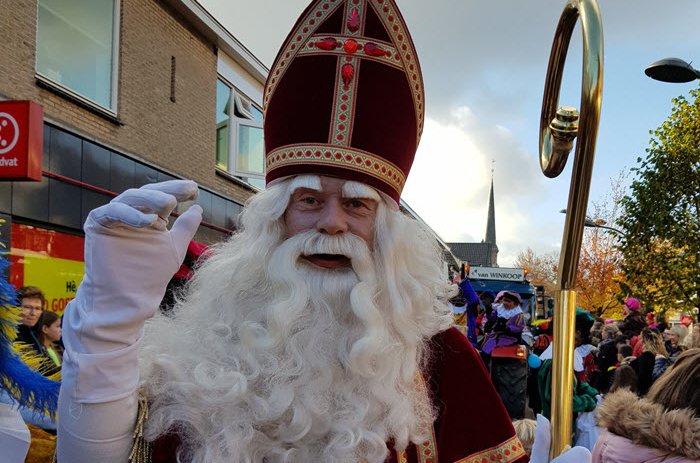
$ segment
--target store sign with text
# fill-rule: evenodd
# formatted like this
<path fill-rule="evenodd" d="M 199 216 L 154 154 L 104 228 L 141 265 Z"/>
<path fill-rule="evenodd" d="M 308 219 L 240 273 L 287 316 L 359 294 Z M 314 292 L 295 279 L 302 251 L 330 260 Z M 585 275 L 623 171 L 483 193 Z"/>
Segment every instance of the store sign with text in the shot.
<path fill-rule="evenodd" d="M 20 181 L 25 180 L 40 181 L 42 173 L 43 131 L 43 109 L 39 104 L 29 101 L 0 101 L 0 180 L 7 180 Z"/>
<path fill-rule="evenodd" d="M 46 297 L 45 310 L 51 311 L 61 315 L 69 301 L 73 299 L 84 274 L 84 237 L 27 225 L 13 223 L 11 227 L 10 274 L 10 282 L 17 288 L 24 286 L 37 286 L 43 291 Z"/>
<path fill-rule="evenodd" d="M 525 273 L 524 269 L 516 268 L 485 267 L 484 267 L 470 267 L 469 272 L 469 279 L 479 279 L 496 280 L 518 282 L 524 281 L 525 277 Z"/>

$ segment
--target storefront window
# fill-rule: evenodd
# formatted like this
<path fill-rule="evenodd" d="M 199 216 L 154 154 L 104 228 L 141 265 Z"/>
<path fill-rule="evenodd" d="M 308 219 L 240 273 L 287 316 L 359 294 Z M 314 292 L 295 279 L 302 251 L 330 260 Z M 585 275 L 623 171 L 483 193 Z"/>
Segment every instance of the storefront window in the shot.
<path fill-rule="evenodd" d="M 118 6 L 119 0 L 38 0 L 38 21 L 36 71 L 40 78 L 69 92 L 111 111 L 116 113 L 116 73 Z"/>

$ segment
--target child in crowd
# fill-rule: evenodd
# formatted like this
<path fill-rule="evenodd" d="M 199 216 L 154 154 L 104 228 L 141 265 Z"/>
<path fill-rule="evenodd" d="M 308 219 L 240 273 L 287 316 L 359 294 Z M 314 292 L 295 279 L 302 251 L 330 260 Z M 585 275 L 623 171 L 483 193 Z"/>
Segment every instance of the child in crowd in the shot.
<path fill-rule="evenodd" d="M 532 447 L 534 443 L 536 430 L 536 421 L 532 419 L 521 419 L 519 420 L 514 420 L 513 425 L 516 435 L 522 444 L 525 451 L 528 456 L 531 456 Z"/>
<path fill-rule="evenodd" d="M 60 317 L 55 312 L 44 311 L 41 316 L 37 325 L 37 335 L 42 348 L 42 354 L 43 358 L 39 370 L 45 376 L 52 376 L 60 371 L 62 360 L 62 350 L 57 346 L 56 342 L 60 340 L 62 333 Z"/>
<path fill-rule="evenodd" d="M 617 354 L 618 366 L 628 365 L 636 359 L 633 355 L 633 347 L 627 344 L 623 344 L 618 347 L 618 356 Z"/>
<path fill-rule="evenodd" d="M 609 394 L 623 388 L 626 388 L 633 392 L 637 392 L 637 375 L 634 369 L 630 365 L 624 364 L 616 368 L 613 382 L 609 389 Z"/>

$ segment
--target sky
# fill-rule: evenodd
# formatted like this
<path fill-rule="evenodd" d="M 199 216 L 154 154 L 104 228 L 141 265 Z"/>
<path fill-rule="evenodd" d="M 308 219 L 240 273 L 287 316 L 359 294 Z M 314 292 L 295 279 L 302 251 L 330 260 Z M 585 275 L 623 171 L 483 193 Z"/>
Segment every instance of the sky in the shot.
<path fill-rule="evenodd" d="M 485 236 L 489 189 L 493 173 L 499 267 L 510 267 L 519 253 L 529 247 L 541 254 L 560 250 L 565 216 L 558 211 L 566 207 L 570 182 L 573 152 L 562 175 L 554 179 L 545 178 L 539 167 L 539 122 L 545 78 L 554 33 L 566 2 L 562 0 L 396 0 L 414 41 L 422 69 L 426 95 L 426 122 L 422 139 L 402 197 L 445 242 L 480 242 Z M 651 63 L 666 57 L 679 57 L 699 68 L 700 56 L 700 0 L 599 0 L 604 36 L 604 88 L 589 207 L 611 193 L 611 181 L 627 171 L 625 186 L 635 177 L 628 172 L 644 154 L 652 134 L 670 115 L 675 97 L 688 94 L 700 81 L 684 84 L 664 83 L 650 79 L 642 72 Z M 269 68 L 277 51 L 309 0 L 198 0 L 214 17 Z M 582 30 L 578 22 L 573 34 L 563 77 L 559 105 L 580 107 L 582 48 Z"/>

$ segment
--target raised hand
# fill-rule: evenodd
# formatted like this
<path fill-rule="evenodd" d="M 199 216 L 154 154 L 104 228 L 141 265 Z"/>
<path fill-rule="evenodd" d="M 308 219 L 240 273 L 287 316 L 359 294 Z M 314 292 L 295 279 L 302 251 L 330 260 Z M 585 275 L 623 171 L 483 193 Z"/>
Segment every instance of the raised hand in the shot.
<path fill-rule="evenodd" d="M 91 211 L 85 223 L 85 276 L 78 295 L 83 297 L 83 309 L 87 315 L 96 310 L 101 312 L 115 323 L 120 324 L 127 320 L 142 322 L 154 314 L 164 294 L 167 284 L 184 259 L 188 244 L 194 235 L 201 220 L 202 208 L 195 204 L 177 218 L 171 229 L 167 230 L 168 218 L 179 202 L 196 199 L 198 186 L 193 181 L 173 180 L 128 190 L 116 197 L 108 204 Z M 130 344 L 135 340 L 130 336 L 123 342 Z"/>
<path fill-rule="evenodd" d="M 91 211 L 85 223 L 85 276 L 78 291 L 77 297 L 82 313 L 81 335 L 85 335 L 98 343 L 94 346 L 98 351 L 103 350 L 99 343 L 110 342 L 109 350 L 114 348 L 113 342 L 124 346 L 133 344 L 139 335 L 143 322 L 154 315 L 164 294 L 167 284 L 184 259 L 188 244 L 196 232 L 202 216 L 202 208 L 195 204 L 177 218 L 171 229 L 167 230 L 168 218 L 179 202 L 196 199 L 198 190 L 195 182 L 184 180 L 173 180 L 128 190 L 116 197 L 108 204 Z M 132 329 L 119 332 L 120 337 L 116 338 L 108 333 L 110 327 L 125 327 L 127 323 Z M 96 320 L 91 320 L 96 311 L 100 313 Z"/>

